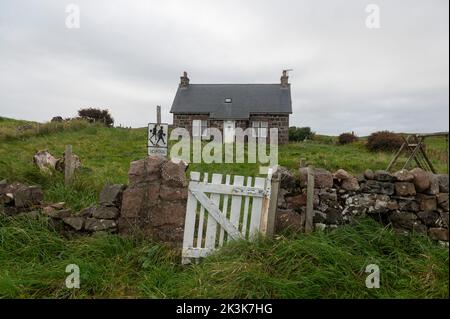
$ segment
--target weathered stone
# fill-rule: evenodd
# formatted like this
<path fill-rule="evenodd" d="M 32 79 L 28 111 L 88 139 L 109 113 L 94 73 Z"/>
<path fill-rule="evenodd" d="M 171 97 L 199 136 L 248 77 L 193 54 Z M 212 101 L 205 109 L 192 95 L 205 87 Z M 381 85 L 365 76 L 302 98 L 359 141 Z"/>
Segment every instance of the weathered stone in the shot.
<path fill-rule="evenodd" d="M 85 222 L 85 230 L 93 232 L 94 231 L 103 231 L 114 230 L 117 228 L 117 224 L 115 220 L 106 219 L 88 218 L 87 218 Z"/>
<path fill-rule="evenodd" d="M 36 153 L 33 157 L 33 162 L 37 165 L 40 170 L 47 171 L 50 169 L 55 169 L 57 161 L 57 159 L 53 156 L 46 150 L 41 150 Z"/>
<path fill-rule="evenodd" d="M 361 185 L 361 190 L 362 192 L 373 193 L 392 195 L 394 194 L 394 185 L 393 183 L 381 182 L 373 180 L 368 180 L 367 182 Z"/>
<path fill-rule="evenodd" d="M 429 235 L 432 239 L 436 240 L 447 241 L 448 243 L 449 239 L 449 233 L 448 229 L 442 228 L 430 228 L 429 231 Z"/>
<path fill-rule="evenodd" d="M 356 178 L 359 184 L 360 183 L 364 183 L 366 180 L 365 176 L 363 175 L 365 174 L 358 174 L 356 177 Z"/>
<path fill-rule="evenodd" d="M 403 198 L 398 200 L 399 208 L 399 210 L 404 211 L 408 211 L 417 212 L 420 210 L 420 206 L 418 202 L 414 199 L 411 199 Z"/>
<path fill-rule="evenodd" d="M 40 214 L 39 211 L 32 211 L 28 212 L 23 212 L 18 214 L 17 216 L 19 217 L 23 217 L 31 219 L 35 219 L 35 220 L 39 218 Z"/>
<path fill-rule="evenodd" d="M 360 187 L 357 179 L 353 177 L 351 177 L 351 178 L 343 180 L 341 186 L 344 189 L 348 191 L 356 191 L 360 189 Z"/>
<path fill-rule="evenodd" d="M 449 191 L 449 175 L 447 174 L 438 174 L 437 177 L 439 184 L 439 192 L 444 193 L 448 193 Z"/>
<path fill-rule="evenodd" d="M 414 178 L 414 175 L 409 172 L 408 170 L 404 169 L 401 170 L 394 173 L 394 175 L 395 179 L 399 182 L 413 182 Z"/>
<path fill-rule="evenodd" d="M 44 208 L 42 211 L 43 214 L 55 219 L 64 219 L 64 218 L 72 216 L 72 213 L 70 209 L 58 210 L 55 209 L 50 206 L 46 206 L 48 207 L 44 207 Z"/>
<path fill-rule="evenodd" d="M 320 189 L 318 195 L 321 201 L 337 201 L 338 199 L 336 189 Z"/>
<path fill-rule="evenodd" d="M 417 194 L 417 198 L 420 204 L 420 209 L 424 211 L 432 211 L 437 209 L 437 201 L 435 196 L 421 194 Z"/>
<path fill-rule="evenodd" d="M 307 195 L 302 193 L 294 196 L 287 197 L 285 198 L 287 205 L 287 207 L 295 209 L 296 208 L 298 208 L 302 206 L 306 206 L 307 199 Z"/>
<path fill-rule="evenodd" d="M 118 208 L 114 206 L 99 206 L 94 209 L 92 215 L 94 218 L 103 219 L 115 219 L 119 216 L 119 212 L 120 213 Z"/>
<path fill-rule="evenodd" d="M 314 229 L 320 231 L 324 231 L 327 227 L 327 225 L 323 223 L 315 223 L 314 225 Z"/>
<path fill-rule="evenodd" d="M 300 214 L 292 210 L 284 210 L 278 209 L 275 216 L 275 233 L 279 233 L 287 230 L 295 232 L 299 232 L 303 230 L 302 218 Z"/>
<path fill-rule="evenodd" d="M 293 192 L 298 186 L 298 180 L 291 171 L 284 167 L 280 167 L 277 169 L 277 173 L 279 177 L 280 183 L 280 187 L 281 189 L 285 189 L 289 192 Z"/>
<path fill-rule="evenodd" d="M 187 181 L 185 173 L 186 165 L 182 162 L 171 161 L 166 162 L 161 165 L 161 169 L 162 183 L 165 185 L 172 187 L 187 187 Z"/>
<path fill-rule="evenodd" d="M 370 169 L 366 169 L 364 173 L 364 177 L 368 180 L 373 180 L 375 177 L 374 172 Z"/>
<path fill-rule="evenodd" d="M 338 169 L 333 175 L 334 178 L 340 181 L 343 181 L 349 179 L 354 177 L 346 171 L 342 169 Z"/>
<path fill-rule="evenodd" d="M 40 205 L 43 200 L 43 194 L 42 190 L 40 186 L 25 186 L 27 187 L 22 187 L 15 191 L 14 195 L 15 205 L 17 207 L 27 207 L 35 205 Z"/>
<path fill-rule="evenodd" d="M 6 188 L 7 190 L 8 183 L 6 179 L 2 179 L 4 180 L 0 180 L 0 194 L 5 194 L 6 192 Z"/>
<path fill-rule="evenodd" d="M 324 169 L 318 168 L 314 168 L 314 187 L 318 189 L 323 188 L 332 188 L 333 186 L 333 178 L 332 173 Z M 307 185 L 308 174 L 307 173 L 307 168 L 301 168 L 299 169 L 300 175 L 300 186 L 302 187 L 306 187 Z"/>
<path fill-rule="evenodd" d="M 390 210 L 398 210 L 400 208 L 398 202 L 395 200 L 390 200 L 387 204 L 387 209 Z"/>
<path fill-rule="evenodd" d="M 410 171 L 410 172 L 414 177 L 413 183 L 414 183 L 417 192 L 423 192 L 429 188 L 430 186 L 430 181 L 428 173 L 423 170 L 424 169 L 419 168 L 415 168 Z"/>
<path fill-rule="evenodd" d="M 146 204 L 145 200 L 147 189 L 146 187 L 129 187 L 124 191 L 123 195 L 121 213 L 124 217 L 128 218 L 132 218 L 139 217 L 141 211 Z"/>
<path fill-rule="evenodd" d="M 320 211 L 316 210 L 313 215 L 313 223 L 325 223 L 327 218 L 327 215 L 324 213 Z"/>
<path fill-rule="evenodd" d="M 57 160 L 55 167 L 55 169 L 61 172 L 64 172 L 65 170 L 65 156 L 63 152 L 63 156 Z M 75 154 L 72 154 L 71 157 L 71 164 L 74 170 L 75 169 L 76 170 L 80 168 L 81 166 L 81 161 L 79 157 Z"/>
<path fill-rule="evenodd" d="M 325 211 L 326 217 L 326 223 L 329 224 L 338 224 L 342 223 L 343 219 L 342 213 L 338 210 L 334 208 L 330 207 Z"/>
<path fill-rule="evenodd" d="M 65 202 L 57 202 L 59 203 L 55 203 L 48 205 L 51 207 L 55 209 L 59 210 L 64 208 L 66 204 Z"/>
<path fill-rule="evenodd" d="M 186 211 L 186 204 L 181 202 L 175 202 L 170 201 L 166 202 L 163 202 L 157 207 L 153 209 L 150 215 L 150 220 L 152 225 L 156 227 L 167 224 L 178 226 L 184 226 L 185 217 Z"/>
<path fill-rule="evenodd" d="M 417 221 L 417 216 L 414 214 L 410 212 L 394 211 L 389 215 L 389 219 L 395 228 L 396 227 L 412 230 L 414 226 L 418 224 Z"/>
<path fill-rule="evenodd" d="M 68 225 L 77 231 L 83 230 L 82 229 L 83 227 L 85 222 L 84 218 L 78 216 L 75 216 L 71 217 L 66 217 L 62 219 L 64 223 Z"/>
<path fill-rule="evenodd" d="M 77 215 L 81 217 L 88 218 L 93 216 L 93 212 L 96 210 L 96 206 L 94 205 L 92 205 L 80 211 Z"/>
<path fill-rule="evenodd" d="M 396 195 L 401 196 L 412 196 L 416 195 L 416 192 L 415 187 L 413 183 L 405 182 L 396 182 L 395 185 L 395 191 Z"/>
<path fill-rule="evenodd" d="M 419 223 L 415 223 L 412 227 L 412 231 L 418 234 L 425 235 L 427 234 L 427 230 L 428 230 L 427 226 L 424 225 Z"/>
<path fill-rule="evenodd" d="M 186 200 L 188 195 L 188 191 L 187 187 L 181 187 L 175 188 L 177 187 L 172 187 L 162 184 L 160 188 L 160 198 L 163 200 Z"/>
<path fill-rule="evenodd" d="M 130 187 L 142 183 L 146 183 L 158 180 L 161 176 L 161 165 L 167 160 L 163 157 L 159 156 L 148 156 L 147 158 L 140 160 L 131 162 L 130 167 L 128 174 L 129 183 Z"/>
<path fill-rule="evenodd" d="M 12 193 L 9 193 L 5 194 L 0 194 L 0 205 L 5 205 L 12 204 L 14 200 L 14 197 Z"/>
<path fill-rule="evenodd" d="M 440 193 L 436 195 L 438 207 L 444 210 L 444 211 L 448 211 L 449 209 L 449 194 L 447 193 Z"/>
<path fill-rule="evenodd" d="M 383 214 L 388 212 L 389 210 L 388 204 L 390 200 L 391 199 L 387 196 L 383 195 L 380 195 L 375 198 L 375 204 L 372 206 L 370 206 L 367 212 L 367 213 L 374 214 Z"/>
<path fill-rule="evenodd" d="M 287 204 L 285 198 L 285 196 L 289 193 L 288 190 L 281 188 L 280 188 L 278 192 L 278 198 L 277 202 L 278 208 L 286 209 L 287 208 Z"/>
<path fill-rule="evenodd" d="M 383 182 L 392 182 L 394 179 L 394 177 L 388 172 L 384 170 L 376 170 L 374 174 L 374 178 L 378 181 Z"/>
<path fill-rule="evenodd" d="M 438 212 L 434 211 L 422 211 L 418 213 L 417 212 L 417 217 L 426 225 L 430 227 L 434 227 L 438 225 L 436 224 L 440 216 Z"/>
<path fill-rule="evenodd" d="M 122 195 L 124 190 L 126 186 L 121 184 L 115 184 L 111 185 L 107 184 L 103 188 L 100 194 L 99 203 L 104 206 L 115 206 L 120 207 L 122 199 Z"/>
<path fill-rule="evenodd" d="M 440 189 L 439 185 L 439 181 L 438 176 L 432 173 L 428 173 L 430 182 L 430 186 L 424 193 L 431 195 L 436 195 L 438 194 Z"/>

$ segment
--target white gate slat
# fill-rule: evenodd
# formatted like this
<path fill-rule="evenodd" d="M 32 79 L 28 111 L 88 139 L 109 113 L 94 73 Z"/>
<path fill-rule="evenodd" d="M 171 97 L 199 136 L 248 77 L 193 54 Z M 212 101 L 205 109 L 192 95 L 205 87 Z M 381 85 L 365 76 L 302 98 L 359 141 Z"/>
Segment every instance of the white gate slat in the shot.
<path fill-rule="evenodd" d="M 221 220 L 217 220 L 214 217 L 213 219 L 214 213 L 208 210 L 208 216 L 206 233 L 205 244 L 205 248 L 209 248 L 214 249 L 215 247 L 217 228 L 217 223 Z M 211 193 L 210 198 L 210 202 L 218 207 L 220 203 L 220 194 Z M 212 174 L 212 184 L 222 184 L 222 174 Z M 222 215 L 220 211 L 219 209 L 219 215 Z"/>
<path fill-rule="evenodd" d="M 188 192 L 188 196 L 186 212 L 185 221 L 185 225 L 183 237 L 183 248 L 192 248 L 193 246 L 195 227 L 196 216 L 197 200 L 190 190 Z M 190 177 L 191 180 L 190 185 L 198 182 L 200 178 L 200 173 L 196 172 L 191 172 Z M 183 252 L 182 259 L 182 263 L 185 264 L 190 262 L 189 258 L 186 258 Z"/>
<path fill-rule="evenodd" d="M 202 204 L 200 209 L 199 216 L 199 221 L 197 235 L 197 247 L 201 249 L 202 245 L 204 222 L 205 209 L 203 205 Z M 204 173 L 204 175 L 203 182 L 206 183 L 208 182 L 208 173 Z"/>
<path fill-rule="evenodd" d="M 224 195 L 222 212 L 225 217 L 226 218 L 227 218 L 228 206 L 229 195 Z M 219 224 L 220 229 L 219 242 L 219 246 L 220 248 L 223 244 L 224 236 L 224 228 L 220 225 Z M 229 185 L 230 183 L 231 178 L 230 175 L 226 175 L 225 185 Z"/>
<path fill-rule="evenodd" d="M 250 196 L 246 196 L 245 199 L 243 215 L 242 227 L 241 232 L 244 238 L 246 237 L 247 228 L 248 216 L 250 214 L 249 209 Z M 252 177 L 247 177 L 247 182 L 246 186 L 252 186 Z"/>
<path fill-rule="evenodd" d="M 225 194 L 230 195 L 252 196 L 257 197 L 263 197 L 265 193 L 264 194 L 264 189 L 254 188 L 256 187 L 242 186 L 237 186 L 222 184 L 198 184 L 192 186 L 192 190 L 200 190 L 207 193 Z"/>
<path fill-rule="evenodd" d="M 233 195 L 232 198 L 230 216 L 230 223 L 237 229 L 239 229 L 239 223 L 241 211 L 242 197 L 242 196 L 237 195 Z M 244 177 L 242 176 L 234 176 L 234 180 L 233 185 L 236 186 L 243 186 L 244 182 Z M 231 236 L 228 236 L 228 241 L 232 240 Z"/>
<path fill-rule="evenodd" d="M 263 198 L 256 198 L 256 196 L 253 200 L 250 225 L 249 234 L 249 238 L 251 238 L 255 236 L 259 231 L 260 224 L 261 218 L 262 205 L 263 203 Z M 255 179 L 255 187 L 263 188 L 264 190 L 266 180 L 263 178 L 258 177 L 256 178 Z"/>

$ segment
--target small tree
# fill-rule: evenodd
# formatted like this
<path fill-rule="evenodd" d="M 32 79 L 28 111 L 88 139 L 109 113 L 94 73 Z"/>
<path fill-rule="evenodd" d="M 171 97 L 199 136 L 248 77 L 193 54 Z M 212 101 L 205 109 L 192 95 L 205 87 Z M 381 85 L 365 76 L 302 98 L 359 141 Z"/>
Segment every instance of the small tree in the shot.
<path fill-rule="evenodd" d="M 99 122 L 104 124 L 107 126 L 112 126 L 114 122 L 114 120 L 107 109 L 101 110 L 102 109 L 90 108 L 86 108 L 84 109 L 80 109 L 78 112 L 79 117 L 86 120 L 90 122 Z"/>
<path fill-rule="evenodd" d="M 368 138 L 366 146 L 369 150 L 374 151 L 395 151 L 403 144 L 403 140 L 400 134 L 395 133 L 387 131 L 380 131 L 371 134 Z"/>
<path fill-rule="evenodd" d="M 292 141 L 303 141 L 306 139 L 311 139 L 314 137 L 314 133 L 312 132 L 310 127 L 290 127 L 289 130 L 289 140 Z"/>
<path fill-rule="evenodd" d="M 343 133 L 339 135 L 338 139 L 338 143 L 341 145 L 350 144 L 358 140 L 357 136 L 351 133 Z"/>

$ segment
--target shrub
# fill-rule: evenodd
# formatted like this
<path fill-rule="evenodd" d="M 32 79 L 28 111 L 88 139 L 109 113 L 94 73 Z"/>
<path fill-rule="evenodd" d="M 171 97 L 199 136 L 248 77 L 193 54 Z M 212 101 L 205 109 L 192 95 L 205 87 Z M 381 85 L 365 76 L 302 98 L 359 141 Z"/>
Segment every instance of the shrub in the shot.
<path fill-rule="evenodd" d="M 114 120 L 108 110 L 102 110 L 94 108 L 86 108 L 78 111 L 78 115 L 83 119 L 87 120 L 90 122 L 98 122 L 103 123 L 107 126 L 111 126 L 114 122 Z"/>
<path fill-rule="evenodd" d="M 394 151 L 398 149 L 402 145 L 403 141 L 400 134 L 395 133 L 387 131 L 380 131 L 371 134 L 368 138 L 366 146 L 371 151 Z"/>
<path fill-rule="evenodd" d="M 343 133 L 339 135 L 338 139 L 338 143 L 341 145 L 350 144 L 358 140 L 357 136 L 352 133 Z"/>
<path fill-rule="evenodd" d="M 312 132 L 310 127 L 290 127 L 289 130 L 289 140 L 292 141 L 303 141 L 306 139 L 311 139 L 314 137 L 314 133 Z"/>

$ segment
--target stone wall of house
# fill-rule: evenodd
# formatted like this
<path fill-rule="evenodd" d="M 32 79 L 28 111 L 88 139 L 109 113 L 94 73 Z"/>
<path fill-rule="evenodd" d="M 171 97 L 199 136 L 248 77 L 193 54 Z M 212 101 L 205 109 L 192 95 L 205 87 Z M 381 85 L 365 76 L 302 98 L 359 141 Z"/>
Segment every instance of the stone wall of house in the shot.
<path fill-rule="evenodd" d="M 342 169 L 332 173 L 323 169 L 315 169 L 314 215 L 313 220 L 315 229 L 335 228 L 341 225 L 354 223 L 359 217 L 370 216 L 385 224 L 391 224 L 398 233 L 413 232 L 428 235 L 433 239 L 448 243 L 449 205 L 448 201 L 449 181 L 448 175 L 435 175 L 417 168 L 410 171 L 404 170 L 391 174 L 385 171 L 375 171 L 367 170 L 359 176 L 353 176 Z M 300 168 L 298 176 L 285 169 L 280 170 L 281 179 L 276 220 L 276 227 L 278 231 L 288 227 L 300 231 L 304 227 L 306 210 L 306 202 L 307 168 Z"/>
<path fill-rule="evenodd" d="M 235 120 L 235 127 L 245 129 L 251 126 L 252 121 L 261 121 L 268 122 L 268 128 L 278 128 L 278 144 L 284 144 L 288 143 L 289 139 L 288 128 L 289 130 L 289 115 L 285 114 L 252 114 L 249 120 Z M 222 131 L 223 131 L 223 121 L 219 120 L 209 119 L 208 114 L 173 114 L 173 128 L 180 127 L 187 129 L 192 135 L 192 120 L 208 120 L 208 127 L 215 127 Z M 268 133 L 267 143 L 270 143 L 270 137 Z"/>

